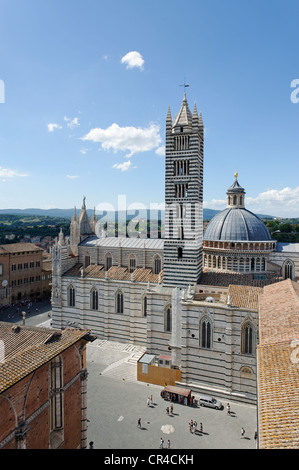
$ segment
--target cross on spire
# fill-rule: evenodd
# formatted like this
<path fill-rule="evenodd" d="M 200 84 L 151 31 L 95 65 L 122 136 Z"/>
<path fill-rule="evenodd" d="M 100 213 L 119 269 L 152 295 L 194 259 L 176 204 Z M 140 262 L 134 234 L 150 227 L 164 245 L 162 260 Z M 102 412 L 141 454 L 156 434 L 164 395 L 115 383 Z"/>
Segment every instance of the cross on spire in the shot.
<path fill-rule="evenodd" d="M 184 84 L 179 85 L 179 86 L 183 86 L 184 88 L 184 92 L 185 94 L 185 89 L 190 86 L 189 85 L 189 84 L 186 83 L 185 78 L 184 80 Z"/>

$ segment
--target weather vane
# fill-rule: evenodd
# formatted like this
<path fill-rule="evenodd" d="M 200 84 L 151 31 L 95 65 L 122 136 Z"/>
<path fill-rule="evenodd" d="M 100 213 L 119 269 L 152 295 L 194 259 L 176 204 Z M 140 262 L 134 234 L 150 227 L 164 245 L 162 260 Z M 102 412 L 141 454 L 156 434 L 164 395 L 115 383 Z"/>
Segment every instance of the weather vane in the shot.
<path fill-rule="evenodd" d="M 183 86 L 184 87 L 184 91 L 185 93 L 185 89 L 190 86 L 189 85 L 189 84 L 186 83 L 185 78 L 184 80 L 184 84 L 179 85 L 179 86 Z"/>

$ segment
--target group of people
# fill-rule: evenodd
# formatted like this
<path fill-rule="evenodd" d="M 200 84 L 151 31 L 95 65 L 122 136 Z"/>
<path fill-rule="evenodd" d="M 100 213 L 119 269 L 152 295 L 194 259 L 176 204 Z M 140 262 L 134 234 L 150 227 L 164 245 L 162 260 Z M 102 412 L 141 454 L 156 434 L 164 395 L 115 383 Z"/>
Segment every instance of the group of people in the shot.
<path fill-rule="evenodd" d="M 173 414 L 173 405 L 171 402 L 170 408 L 168 407 L 166 407 L 166 413 L 167 415 L 172 414 Z"/>
<path fill-rule="evenodd" d="M 147 398 L 147 406 L 153 405 L 153 399 L 152 394 L 151 396 Z"/>
<path fill-rule="evenodd" d="M 200 421 L 199 428 L 200 429 L 197 429 L 198 424 L 197 421 L 193 421 L 191 418 L 191 421 L 189 423 L 189 429 L 190 433 L 194 434 L 198 431 L 201 433 L 203 433 L 203 426 L 201 422 Z"/>
<path fill-rule="evenodd" d="M 191 419 L 189 423 L 189 430 L 191 434 L 203 433 L 203 425 L 201 421 L 198 426 L 198 424 L 196 420 Z M 169 406 L 166 407 L 166 414 L 168 415 L 173 414 L 173 403 L 171 403 L 169 408 Z M 151 396 L 147 398 L 147 405 L 149 406 L 153 404 L 153 400 L 152 395 Z M 227 415 L 231 415 L 231 408 L 229 403 L 228 402 L 226 407 L 227 411 Z M 245 430 L 242 426 L 241 431 L 241 438 L 245 438 Z M 160 448 L 164 448 L 164 441 L 162 437 L 160 439 Z M 141 418 L 139 418 L 137 422 L 137 427 L 141 428 Z M 170 449 L 171 443 L 170 445 L 170 441 L 168 438 L 166 447 Z M 254 438 L 257 442 L 257 432 L 255 432 L 254 437 Z"/>
<path fill-rule="evenodd" d="M 160 439 L 160 446 L 158 447 L 163 448 L 164 448 L 164 441 L 162 437 Z M 170 440 L 168 438 L 167 445 L 168 450 L 171 446 Z"/>

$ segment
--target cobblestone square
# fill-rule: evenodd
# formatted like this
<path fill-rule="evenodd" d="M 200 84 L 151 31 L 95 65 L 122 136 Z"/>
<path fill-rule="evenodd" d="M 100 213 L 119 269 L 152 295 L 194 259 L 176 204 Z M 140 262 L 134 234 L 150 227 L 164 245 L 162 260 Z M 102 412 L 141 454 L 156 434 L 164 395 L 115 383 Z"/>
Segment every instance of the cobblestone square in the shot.
<path fill-rule="evenodd" d="M 88 383 L 88 441 L 94 441 L 94 449 L 146 449 L 159 450 L 161 437 L 166 448 L 169 438 L 172 449 L 256 449 L 254 434 L 257 428 L 257 418 L 255 406 L 230 402 L 232 414 L 228 416 L 226 410 L 226 403 L 222 400 L 224 407 L 222 411 L 199 407 L 195 408 L 174 403 L 173 414 L 166 414 L 166 408 L 170 404 L 160 397 L 161 387 L 136 381 L 136 363 L 139 353 L 138 349 L 128 345 L 96 341 L 88 345 L 87 353 Z M 189 424 L 191 419 L 203 424 L 203 432 L 190 433 Z M 153 405 L 147 405 L 147 400 L 152 394 L 153 400 Z M 241 438 L 241 427 L 245 428 L 245 436 Z M 137 421 L 141 417 L 141 427 L 137 427 Z"/>

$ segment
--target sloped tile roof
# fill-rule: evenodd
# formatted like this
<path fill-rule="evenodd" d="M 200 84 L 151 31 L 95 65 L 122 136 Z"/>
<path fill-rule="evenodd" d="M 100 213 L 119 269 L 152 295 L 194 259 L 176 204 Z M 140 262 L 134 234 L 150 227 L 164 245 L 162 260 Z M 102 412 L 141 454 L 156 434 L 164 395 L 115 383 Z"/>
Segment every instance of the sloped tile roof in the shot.
<path fill-rule="evenodd" d="M 6 253 L 11 253 L 26 252 L 30 251 L 35 252 L 45 251 L 43 249 L 31 243 L 11 243 L 13 244 L 8 244 L 0 245 L 1 252 Z"/>
<path fill-rule="evenodd" d="M 258 310 L 258 301 L 259 295 L 263 294 L 263 288 L 243 285 L 229 285 L 228 293 L 231 297 L 231 306 L 238 307 L 247 309 L 251 309 Z"/>
<path fill-rule="evenodd" d="M 56 356 L 83 338 L 89 341 L 89 330 L 77 330 L 73 329 L 57 330 L 46 328 L 20 326 L 9 323 L 0 322 L 0 338 L 1 342 L 0 367 L 0 394 L 4 391 L 22 379 L 35 370 L 51 360 Z"/>
<path fill-rule="evenodd" d="M 257 348 L 258 394 L 259 420 L 259 447 L 267 449 L 276 448 L 299 448 L 299 320 L 299 284 L 288 279 L 264 288 L 264 293 L 259 298 L 259 333 L 260 343 Z"/>
<path fill-rule="evenodd" d="M 116 280 L 131 281 L 132 279 L 136 282 L 144 282 L 159 283 L 159 274 L 154 274 L 152 270 L 147 268 L 139 268 L 135 269 L 131 274 L 128 269 L 129 268 L 123 267 L 113 266 L 106 272 L 103 265 L 90 265 L 83 269 L 83 278 L 106 279 L 106 275 L 108 280 Z M 63 277 L 81 277 L 82 264 L 78 263 L 64 274 Z M 161 271 L 160 276 L 160 282 L 163 283 L 163 271 Z"/>
<path fill-rule="evenodd" d="M 263 296 L 260 299 L 260 316 L 259 320 L 260 328 L 260 342 L 264 344 L 267 343 L 274 343 L 287 340 L 288 341 L 299 338 L 299 284 L 288 279 L 265 287 Z"/>
<path fill-rule="evenodd" d="M 258 347 L 258 398 L 259 420 L 259 447 L 268 449 L 275 448 L 299 448 L 299 350 L 295 357 L 295 348 L 288 342 L 263 345 Z M 297 349 L 299 344 L 298 340 Z"/>

